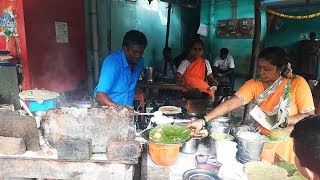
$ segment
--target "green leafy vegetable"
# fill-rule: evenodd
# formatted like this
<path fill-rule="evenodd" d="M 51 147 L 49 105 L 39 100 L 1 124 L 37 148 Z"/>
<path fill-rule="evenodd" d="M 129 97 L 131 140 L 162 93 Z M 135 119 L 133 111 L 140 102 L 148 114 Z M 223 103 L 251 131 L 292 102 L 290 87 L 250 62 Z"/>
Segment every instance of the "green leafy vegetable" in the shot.
<path fill-rule="evenodd" d="M 293 176 L 296 171 L 297 173 L 297 170 L 294 166 L 293 164 L 288 164 L 290 163 L 284 162 L 283 161 L 276 164 L 276 165 L 282 168 L 283 168 L 288 172 L 289 176 Z"/>
<path fill-rule="evenodd" d="M 290 178 L 290 179 L 295 180 L 304 180 L 306 179 L 297 169 L 293 164 L 290 164 L 286 162 L 283 161 L 281 162 L 276 163 L 276 165 L 286 170 L 287 171 Z"/>
<path fill-rule="evenodd" d="M 187 140 L 191 137 L 191 131 L 187 128 L 183 126 L 179 126 L 175 125 L 163 124 L 165 125 L 159 125 L 154 128 L 149 134 L 149 138 L 156 143 L 173 144 L 177 144 L 183 142 Z"/>
<path fill-rule="evenodd" d="M 266 135 L 264 135 L 268 138 L 269 142 L 275 142 L 282 141 L 286 140 L 289 136 L 290 134 L 287 132 L 280 129 L 274 129 L 271 131 L 274 131 L 282 134 L 282 136 L 280 137 L 278 137 Z"/>

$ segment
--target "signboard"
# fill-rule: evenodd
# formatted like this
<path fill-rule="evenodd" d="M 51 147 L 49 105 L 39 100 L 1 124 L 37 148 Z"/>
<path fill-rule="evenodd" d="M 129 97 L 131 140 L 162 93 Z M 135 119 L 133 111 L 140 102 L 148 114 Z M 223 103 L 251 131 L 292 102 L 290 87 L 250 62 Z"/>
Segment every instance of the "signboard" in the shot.
<path fill-rule="evenodd" d="M 66 22 L 55 22 L 55 26 L 56 40 L 57 43 L 68 43 L 68 26 Z"/>

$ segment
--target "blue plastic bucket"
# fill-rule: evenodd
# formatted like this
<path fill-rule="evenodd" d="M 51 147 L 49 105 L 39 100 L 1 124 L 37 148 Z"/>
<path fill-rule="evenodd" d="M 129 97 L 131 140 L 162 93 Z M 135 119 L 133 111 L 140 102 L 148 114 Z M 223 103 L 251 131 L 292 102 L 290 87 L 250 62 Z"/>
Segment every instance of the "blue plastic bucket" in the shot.
<path fill-rule="evenodd" d="M 56 108 L 57 105 L 56 100 L 57 99 L 52 99 L 48 100 L 44 100 L 43 103 L 38 103 L 37 101 L 33 101 L 29 100 L 29 108 L 31 112 L 40 111 L 47 111 L 49 109 Z"/>

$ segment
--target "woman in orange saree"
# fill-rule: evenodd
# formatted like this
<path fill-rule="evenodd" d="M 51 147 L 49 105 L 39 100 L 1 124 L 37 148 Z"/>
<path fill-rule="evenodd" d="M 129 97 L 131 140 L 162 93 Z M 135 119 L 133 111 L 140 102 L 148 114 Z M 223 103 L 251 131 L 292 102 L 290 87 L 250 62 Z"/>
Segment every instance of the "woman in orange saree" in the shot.
<path fill-rule="evenodd" d="M 198 40 L 193 41 L 192 45 L 190 49 L 190 53 L 188 59 L 182 61 L 178 68 L 176 75 L 176 78 L 178 82 L 182 82 L 182 84 L 184 88 L 183 92 L 186 92 L 190 90 L 197 89 L 203 93 L 210 95 L 213 99 L 214 97 L 213 91 L 210 88 L 211 86 L 216 85 L 212 72 L 212 69 L 210 64 L 208 60 L 202 58 L 204 45 L 202 41 L 200 39 L 196 39 Z"/>
<path fill-rule="evenodd" d="M 214 119 L 246 104 L 252 101 L 257 106 L 269 116 L 279 115 L 280 112 L 284 118 L 281 129 L 290 133 L 294 124 L 295 124 L 306 116 L 314 114 L 315 109 L 312 96 L 311 91 L 306 81 L 302 77 L 291 74 L 291 69 L 284 50 L 278 47 L 269 47 L 260 52 L 258 62 L 258 66 L 259 80 L 252 79 L 248 81 L 237 91 L 233 97 L 218 106 L 214 109 L 202 119 L 197 120 L 187 126 L 190 127 L 195 127 L 197 132 L 202 128 L 206 121 Z M 274 158 L 276 154 L 282 159 L 290 163 L 294 163 L 294 156 L 292 139 L 289 139 L 281 143 L 271 147 L 272 151 L 267 152 L 267 156 L 261 157 L 265 160 L 273 162 Z M 271 135 L 276 133 L 261 127 L 261 132 Z M 267 148 L 267 147 L 262 154 L 263 156 Z"/>

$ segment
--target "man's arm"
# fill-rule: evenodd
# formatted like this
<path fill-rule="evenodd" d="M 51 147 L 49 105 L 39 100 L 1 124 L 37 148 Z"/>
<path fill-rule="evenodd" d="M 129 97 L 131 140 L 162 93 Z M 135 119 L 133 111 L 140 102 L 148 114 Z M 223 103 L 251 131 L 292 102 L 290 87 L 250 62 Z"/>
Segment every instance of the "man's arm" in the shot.
<path fill-rule="evenodd" d="M 212 72 L 215 77 L 218 76 L 219 76 L 218 67 L 218 60 L 219 59 L 215 58 L 212 66 L 213 70 L 213 72 Z"/>
<path fill-rule="evenodd" d="M 182 86 L 183 86 L 184 82 L 183 79 L 183 75 L 179 72 L 177 72 L 175 76 L 175 79 L 176 83 Z"/>
<path fill-rule="evenodd" d="M 115 107 L 116 106 L 118 105 L 113 101 L 111 99 L 108 95 L 102 92 L 97 92 L 96 96 L 96 100 L 102 105 L 104 106 L 106 105 Z"/>
<path fill-rule="evenodd" d="M 221 75 L 226 76 L 234 72 L 235 65 L 233 57 L 230 55 L 228 56 L 229 60 L 229 69 Z"/>
<path fill-rule="evenodd" d="M 226 76 L 234 72 L 234 68 L 230 68 L 230 69 L 223 73 L 223 74 L 221 75 Z"/>
<path fill-rule="evenodd" d="M 209 86 L 217 86 L 218 84 L 218 83 L 214 78 L 213 73 L 210 73 L 207 77 L 207 79 Z"/>
<path fill-rule="evenodd" d="M 110 90 L 112 89 L 114 83 L 116 83 L 116 79 L 115 81 L 118 72 L 120 71 L 116 70 L 117 66 L 116 61 L 117 63 L 117 61 L 113 59 L 113 56 L 108 56 L 104 61 L 102 66 L 100 75 L 99 82 L 96 88 L 96 95 L 95 99 L 102 105 L 116 106 L 116 103 L 107 95 Z"/>
<path fill-rule="evenodd" d="M 214 66 L 213 67 L 213 74 L 215 77 L 219 76 L 218 67 Z"/>

